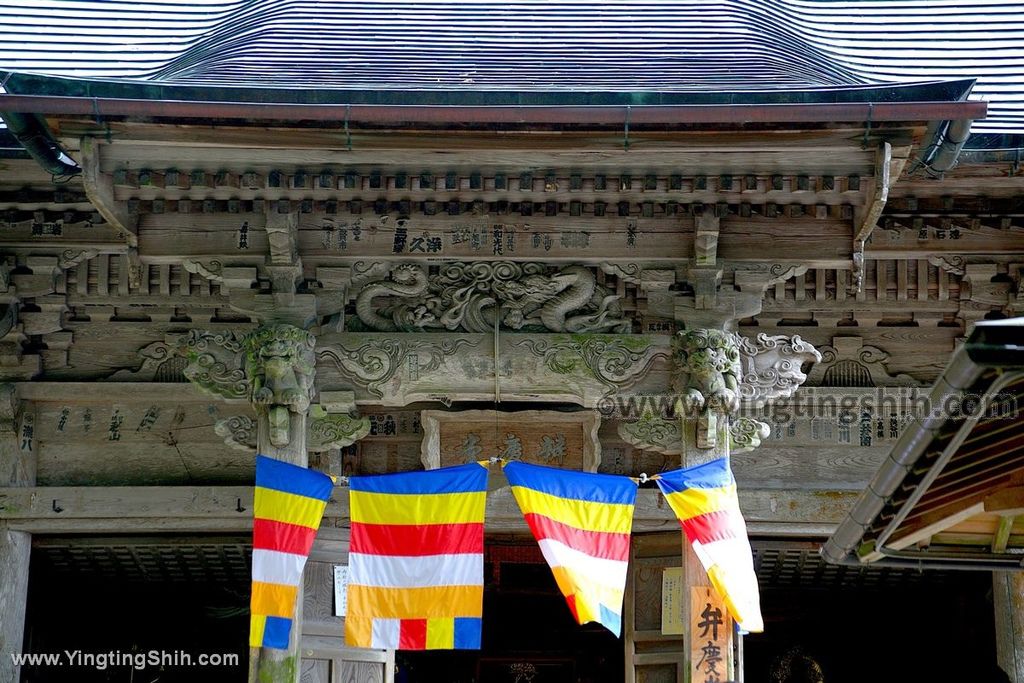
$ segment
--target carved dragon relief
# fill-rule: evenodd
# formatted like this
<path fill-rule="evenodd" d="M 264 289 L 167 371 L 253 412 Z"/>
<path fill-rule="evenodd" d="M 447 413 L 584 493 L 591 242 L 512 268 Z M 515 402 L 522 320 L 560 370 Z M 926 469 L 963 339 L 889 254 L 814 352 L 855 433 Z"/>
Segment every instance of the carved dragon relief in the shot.
<path fill-rule="evenodd" d="M 359 323 L 368 330 L 384 332 L 450 331 L 491 332 L 498 325 L 507 330 L 588 333 L 596 332 L 629 333 L 633 324 L 625 316 L 616 295 L 597 283 L 595 273 L 588 267 L 573 265 L 557 269 L 539 263 L 477 262 L 444 264 L 431 271 L 421 265 L 401 264 L 393 267 L 382 277 L 380 269 L 371 272 L 356 296 L 356 310 Z"/>

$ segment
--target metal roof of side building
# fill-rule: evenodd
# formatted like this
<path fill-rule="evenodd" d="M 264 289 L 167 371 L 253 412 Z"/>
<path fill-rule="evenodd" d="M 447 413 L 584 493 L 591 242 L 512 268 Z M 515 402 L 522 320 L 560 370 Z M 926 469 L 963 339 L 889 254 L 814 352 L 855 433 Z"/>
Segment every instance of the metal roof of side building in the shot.
<path fill-rule="evenodd" d="M 857 502 L 821 550 L 825 560 L 832 563 L 920 568 L 997 570 L 1024 569 L 1024 318 L 978 322 L 972 334 L 955 353 L 926 400 L 915 406 L 917 418 L 903 433 Z"/>

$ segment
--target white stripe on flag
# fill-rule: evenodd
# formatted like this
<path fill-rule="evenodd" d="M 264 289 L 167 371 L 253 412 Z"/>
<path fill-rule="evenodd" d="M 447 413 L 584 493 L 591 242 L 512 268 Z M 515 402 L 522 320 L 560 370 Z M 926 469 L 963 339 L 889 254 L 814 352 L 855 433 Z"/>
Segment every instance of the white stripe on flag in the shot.
<path fill-rule="evenodd" d="M 483 553 L 475 553 L 421 556 L 390 556 L 355 553 L 349 553 L 350 584 L 378 587 L 397 588 L 411 588 L 458 585 L 483 585 Z"/>
<path fill-rule="evenodd" d="M 543 555 L 551 567 L 564 567 L 587 577 L 596 584 L 623 589 L 626 581 L 628 563 L 624 561 L 606 559 L 593 557 L 553 539 L 548 538 L 538 541 Z"/>
<path fill-rule="evenodd" d="M 764 630 L 760 610 L 758 581 L 753 565 L 751 548 L 745 536 L 704 544 L 694 543 L 693 548 L 710 575 L 713 567 L 724 584 L 723 589 L 740 614 L 735 615 L 743 630 L 756 631 Z"/>
<path fill-rule="evenodd" d="M 253 549 L 252 576 L 253 581 L 296 586 L 301 582 L 303 570 L 307 556 L 264 549 Z"/>
<path fill-rule="evenodd" d="M 400 638 L 400 619 L 380 618 L 372 618 L 371 644 L 370 647 L 381 649 L 398 649 Z"/>

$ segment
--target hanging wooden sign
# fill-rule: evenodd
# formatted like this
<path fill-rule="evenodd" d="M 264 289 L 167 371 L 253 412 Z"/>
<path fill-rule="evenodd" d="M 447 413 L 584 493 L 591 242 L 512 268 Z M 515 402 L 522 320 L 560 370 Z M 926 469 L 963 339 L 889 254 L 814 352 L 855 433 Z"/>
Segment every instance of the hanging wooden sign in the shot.
<path fill-rule="evenodd" d="M 710 586 L 691 586 L 689 625 L 691 630 L 690 675 L 689 680 L 693 683 L 722 683 L 729 679 L 730 635 L 733 626 L 724 604 Z"/>

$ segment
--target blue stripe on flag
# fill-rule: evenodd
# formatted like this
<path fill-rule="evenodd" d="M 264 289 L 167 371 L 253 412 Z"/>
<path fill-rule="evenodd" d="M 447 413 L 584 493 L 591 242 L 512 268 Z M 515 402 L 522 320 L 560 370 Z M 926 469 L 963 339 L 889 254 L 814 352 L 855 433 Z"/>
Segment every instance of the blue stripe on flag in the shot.
<path fill-rule="evenodd" d="M 581 472 L 516 462 L 507 462 L 503 469 L 511 485 L 524 487 L 558 497 L 591 502 L 634 505 L 639 485 L 630 479 L 622 476 Z"/>
<path fill-rule="evenodd" d="M 287 649 L 289 641 L 292 619 L 273 616 L 267 616 L 264 630 L 263 647 L 282 649 Z"/>
<path fill-rule="evenodd" d="M 330 477 L 324 474 L 261 455 L 256 455 L 256 486 L 326 501 L 330 498 L 333 487 L 333 482 Z"/>
<path fill-rule="evenodd" d="M 443 468 L 434 470 L 407 472 L 368 476 L 354 476 L 350 478 L 350 490 L 375 493 L 420 495 L 427 494 L 444 494 L 485 491 L 487 485 L 488 469 L 474 462 L 464 465 Z"/>
<path fill-rule="evenodd" d="M 621 615 L 612 611 L 603 604 L 599 604 L 600 616 L 600 623 L 610 631 L 617 637 L 621 634 Z"/>
<path fill-rule="evenodd" d="M 659 474 L 658 485 L 665 493 L 678 492 L 693 488 L 717 488 L 732 485 L 735 481 L 726 458 L 719 458 L 708 463 L 688 468 L 679 469 Z"/>
<path fill-rule="evenodd" d="M 482 619 L 473 617 L 456 617 L 454 620 L 454 649 L 481 649 L 481 639 Z"/>

